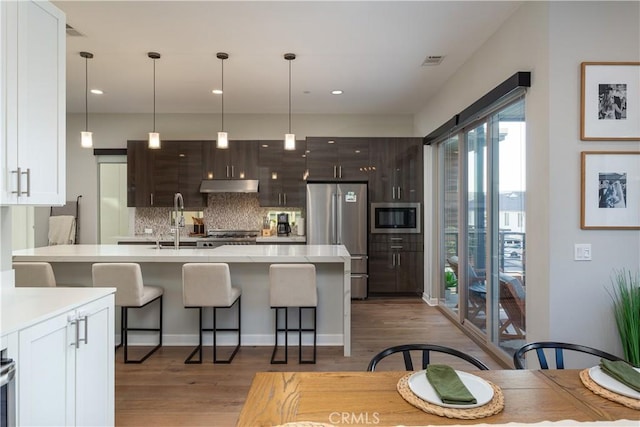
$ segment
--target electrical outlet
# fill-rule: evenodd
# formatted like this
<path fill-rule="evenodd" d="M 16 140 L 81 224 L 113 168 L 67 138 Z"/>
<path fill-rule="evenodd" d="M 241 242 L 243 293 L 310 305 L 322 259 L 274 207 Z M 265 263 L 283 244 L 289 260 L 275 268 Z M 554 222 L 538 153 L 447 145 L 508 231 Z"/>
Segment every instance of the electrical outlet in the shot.
<path fill-rule="evenodd" d="M 144 231 L 145 234 L 153 234 L 153 230 L 150 228 L 145 228 Z"/>
<path fill-rule="evenodd" d="M 579 261 L 592 261 L 591 244 L 574 244 L 574 260 Z"/>

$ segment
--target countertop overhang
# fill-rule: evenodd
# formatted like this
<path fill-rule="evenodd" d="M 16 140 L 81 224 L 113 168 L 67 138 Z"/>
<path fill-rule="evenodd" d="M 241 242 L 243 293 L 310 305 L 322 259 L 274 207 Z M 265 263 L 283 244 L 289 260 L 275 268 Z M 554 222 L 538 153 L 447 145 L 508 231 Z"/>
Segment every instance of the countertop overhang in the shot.
<path fill-rule="evenodd" d="M 78 262 L 220 262 L 247 263 L 299 262 L 322 263 L 331 263 L 342 262 L 350 264 L 350 254 L 343 245 L 294 245 L 284 244 L 262 245 L 227 245 L 211 249 L 184 249 L 164 248 L 158 249 L 153 245 L 58 245 L 13 251 L 13 261 Z"/>

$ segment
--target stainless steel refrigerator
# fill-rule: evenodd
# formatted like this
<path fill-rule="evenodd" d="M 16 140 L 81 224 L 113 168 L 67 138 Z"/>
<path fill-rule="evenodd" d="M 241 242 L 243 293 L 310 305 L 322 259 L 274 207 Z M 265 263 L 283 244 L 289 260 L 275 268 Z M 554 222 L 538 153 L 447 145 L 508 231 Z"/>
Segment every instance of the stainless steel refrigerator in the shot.
<path fill-rule="evenodd" d="M 367 297 L 368 262 L 367 253 L 367 223 L 368 217 L 367 184 L 359 183 L 307 183 L 307 244 L 333 244 L 344 245 L 351 255 L 351 298 L 363 299 Z"/>

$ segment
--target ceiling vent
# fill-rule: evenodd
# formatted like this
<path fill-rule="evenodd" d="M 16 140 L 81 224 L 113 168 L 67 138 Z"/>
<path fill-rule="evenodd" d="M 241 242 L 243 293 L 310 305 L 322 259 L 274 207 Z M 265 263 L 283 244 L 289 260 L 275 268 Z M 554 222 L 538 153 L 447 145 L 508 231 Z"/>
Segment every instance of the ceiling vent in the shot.
<path fill-rule="evenodd" d="M 444 56 L 427 56 L 424 61 L 423 60 L 422 66 L 432 66 L 439 65 L 442 61 L 444 58 Z"/>
<path fill-rule="evenodd" d="M 66 24 L 66 32 L 67 36 L 78 37 L 83 37 L 84 35 L 68 24 Z"/>

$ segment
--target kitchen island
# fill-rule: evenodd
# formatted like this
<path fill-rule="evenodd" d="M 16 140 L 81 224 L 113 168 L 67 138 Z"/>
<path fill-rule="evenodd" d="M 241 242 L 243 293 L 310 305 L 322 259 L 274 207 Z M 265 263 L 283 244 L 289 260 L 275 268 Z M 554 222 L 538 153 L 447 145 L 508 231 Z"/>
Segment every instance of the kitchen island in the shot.
<path fill-rule="evenodd" d="M 163 340 L 165 345 L 196 345 L 198 341 L 198 311 L 183 308 L 181 266 L 188 262 L 224 262 L 230 265 L 232 284 L 242 290 L 242 345 L 273 345 L 274 314 L 269 305 L 269 265 L 275 263 L 311 263 L 316 266 L 318 291 L 317 331 L 318 335 L 318 345 L 331 346 L 343 346 L 344 356 L 351 356 L 351 295 L 350 284 L 351 262 L 349 253 L 343 245 L 231 245 L 210 249 L 180 249 L 166 248 L 158 249 L 153 245 L 60 245 L 13 251 L 13 261 L 43 261 L 51 263 L 59 286 L 92 286 L 91 267 L 94 262 L 135 262 L 140 264 L 145 284 L 164 287 L 164 331 Z M 130 315 L 133 324 L 153 325 L 153 310 L 133 310 Z M 131 345 L 144 345 L 151 344 L 153 337 L 131 332 Z M 232 310 L 224 310 L 218 313 L 219 325 L 234 321 Z M 219 341 L 222 345 L 233 344 L 233 335 L 220 334 Z M 292 343 L 297 343 L 297 333 L 290 337 Z M 205 344 L 211 344 L 210 333 L 205 340 Z M 206 322 L 211 322 L 210 314 Z"/>

